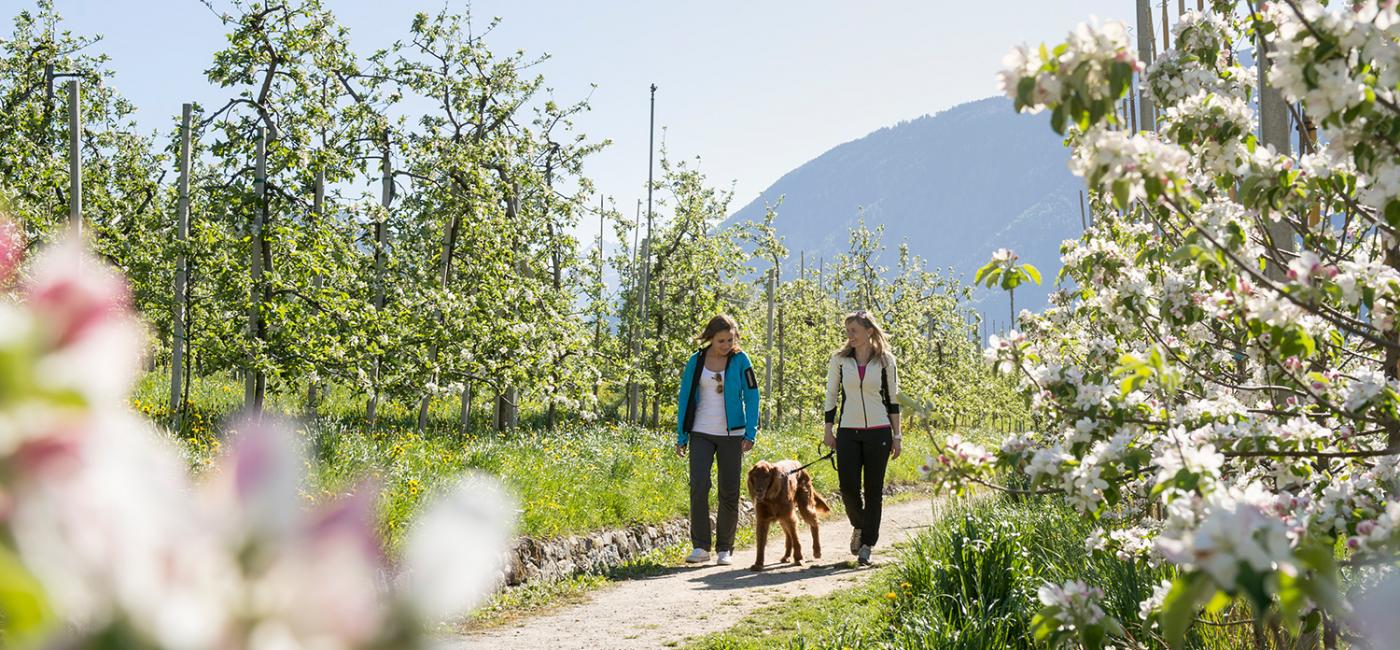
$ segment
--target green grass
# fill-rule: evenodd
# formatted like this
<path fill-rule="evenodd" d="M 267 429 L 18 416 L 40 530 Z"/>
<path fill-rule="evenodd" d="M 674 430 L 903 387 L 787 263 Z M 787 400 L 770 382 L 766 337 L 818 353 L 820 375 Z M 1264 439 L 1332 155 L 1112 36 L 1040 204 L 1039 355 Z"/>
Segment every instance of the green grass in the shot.
<path fill-rule="evenodd" d="M 693 640 L 684 647 L 690 650 L 736 650 L 754 648 L 806 647 L 813 639 L 823 637 L 842 639 L 874 637 L 888 609 L 886 594 L 894 566 L 878 568 L 863 585 L 814 598 L 793 598 L 765 608 L 743 618 L 725 632 Z"/>
<path fill-rule="evenodd" d="M 657 523 L 683 517 L 688 513 L 687 461 L 674 455 L 672 432 L 611 425 L 573 426 L 553 432 L 526 429 L 508 433 L 458 434 L 448 412 L 437 413 L 424 434 L 417 433 L 410 410 L 387 400 L 381 406 L 381 420 L 373 429 L 363 423 L 363 399 L 342 388 L 330 390 L 318 418 L 300 421 L 298 432 L 308 445 L 312 461 L 306 492 L 312 500 L 330 499 L 349 490 L 366 477 L 375 477 L 382 486 L 381 528 L 392 548 L 427 493 L 464 472 L 477 469 L 499 476 L 510 485 L 520 502 L 519 534 L 540 537 L 558 536 L 643 523 Z M 225 432 L 222 423 L 242 405 L 242 387 L 231 377 L 200 378 L 191 385 L 190 415 L 176 433 L 194 468 L 207 467 L 222 449 Z M 816 423 L 764 431 L 744 463 L 794 458 L 806 461 L 816 458 L 821 426 Z M 156 422 L 169 422 L 162 372 L 156 371 L 143 378 L 133 398 L 133 406 Z M 926 436 L 907 434 L 905 455 L 889 464 L 888 481 L 913 482 L 930 446 Z M 301 407 L 301 395 L 270 394 L 267 410 L 295 415 Z M 827 462 L 809 468 L 820 491 L 836 492 L 836 474 Z"/>
<path fill-rule="evenodd" d="M 1145 647 L 1162 647 L 1138 617 L 1137 604 L 1173 569 L 1086 555 L 1083 544 L 1092 526 L 1072 510 L 1051 500 L 1008 500 L 996 497 L 956 502 L 927 530 L 902 549 L 898 563 L 881 568 L 866 584 L 813 599 L 796 599 L 757 610 L 725 632 L 691 641 L 691 650 L 739 650 L 765 648 L 853 648 L 969 650 L 1036 647 L 1030 637 L 1030 621 L 1039 607 L 1035 592 L 1042 583 L 1078 579 L 1105 590 L 1104 609 L 1119 619 Z M 1248 626 L 1221 627 L 1196 625 L 1188 636 L 1188 647 L 1204 650 L 1251 647 Z M 1244 613 L 1226 611 L 1212 620 L 1239 619 Z"/>

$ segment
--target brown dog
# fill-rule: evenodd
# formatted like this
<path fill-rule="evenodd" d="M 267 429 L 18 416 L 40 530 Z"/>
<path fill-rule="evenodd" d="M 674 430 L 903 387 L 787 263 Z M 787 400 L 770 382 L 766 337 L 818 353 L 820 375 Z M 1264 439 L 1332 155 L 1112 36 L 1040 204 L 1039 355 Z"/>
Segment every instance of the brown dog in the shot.
<path fill-rule="evenodd" d="M 757 541 L 756 559 L 750 570 L 758 571 L 764 569 L 764 553 L 770 524 L 776 519 L 785 533 L 785 553 L 781 561 L 786 563 L 791 556 L 793 564 L 802 564 L 802 549 L 797 533 L 797 517 L 799 513 L 812 532 L 813 558 L 821 558 L 818 515 L 830 512 L 829 506 L 813 488 L 810 476 L 797 461 L 789 460 L 776 463 L 760 461 L 750 469 L 747 481 L 749 494 L 755 505 Z"/>

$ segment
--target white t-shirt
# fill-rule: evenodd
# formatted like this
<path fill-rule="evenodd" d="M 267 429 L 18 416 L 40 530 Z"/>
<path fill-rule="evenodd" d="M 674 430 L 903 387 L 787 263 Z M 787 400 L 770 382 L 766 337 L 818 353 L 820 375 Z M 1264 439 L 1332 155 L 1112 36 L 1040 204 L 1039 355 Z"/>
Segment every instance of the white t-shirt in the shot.
<path fill-rule="evenodd" d="M 716 374 L 725 375 L 706 369 L 703 370 L 699 387 L 699 400 L 692 429 L 695 432 L 719 436 L 732 435 L 727 426 L 727 418 L 724 397 L 720 390 L 722 384 L 715 378 Z M 736 430 L 742 435 L 743 429 Z"/>

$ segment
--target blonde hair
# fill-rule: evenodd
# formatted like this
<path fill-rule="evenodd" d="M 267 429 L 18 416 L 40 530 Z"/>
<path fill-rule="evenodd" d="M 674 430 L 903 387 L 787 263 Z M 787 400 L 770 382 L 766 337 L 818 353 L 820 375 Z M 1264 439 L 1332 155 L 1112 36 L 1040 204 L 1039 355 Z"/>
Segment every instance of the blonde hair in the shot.
<path fill-rule="evenodd" d="M 707 346 L 716 335 L 732 330 L 735 336 L 735 342 L 731 350 L 731 354 L 741 351 L 739 345 L 740 332 L 736 320 L 725 314 L 719 314 L 712 318 L 696 338 L 697 342 Z"/>
<path fill-rule="evenodd" d="M 883 330 L 870 313 L 865 310 L 858 310 L 848 314 L 844 319 L 844 324 L 856 323 L 871 330 L 870 341 L 873 351 L 872 358 L 878 358 L 887 365 L 892 357 L 887 342 L 886 336 Z M 855 356 L 855 350 L 848 342 L 832 356 Z"/>

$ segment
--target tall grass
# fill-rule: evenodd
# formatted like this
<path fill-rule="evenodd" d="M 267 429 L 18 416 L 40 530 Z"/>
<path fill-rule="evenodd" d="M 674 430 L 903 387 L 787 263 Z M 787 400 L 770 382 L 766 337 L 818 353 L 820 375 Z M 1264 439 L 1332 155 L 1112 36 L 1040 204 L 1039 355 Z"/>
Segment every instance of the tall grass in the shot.
<path fill-rule="evenodd" d="M 781 647 L 811 649 L 876 648 L 898 650 L 1034 649 L 1030 623 L 1040 606 L 1035 592 L 1046 582 L 1083 581 L 1104 590 L 1103 608 L 1127 627 L 1138 647 L 1161 648 L 1160 638 L 1139 618 L 1138 603 L 1150 596 L 1156 583 L 1173 575 L 1171 568 L 1086 553 L 1085 540 L 1094 527 L 1076 512 L 1052 499 L 1012 500 L 996 497 L 978 497 L 943 507 L 935 524 L 902 549 L 898 562 L 876 574 L 865 586 L 819 599 L 756 612 L 728 632 L 698 641 L 693 647 L 715 650 Z M 1188 647 L 1204 650 L 1253 647 L 1249 626 L 1220 627 L 1197 624 L 1188 636 Z M 802 621 L 801 629 L 781 636 L 758 639 L 753 631 L 769 624 L 775 615 Z M 1210 620 L 1240 619 L 1240 612 L 1226 612 Z"/>

